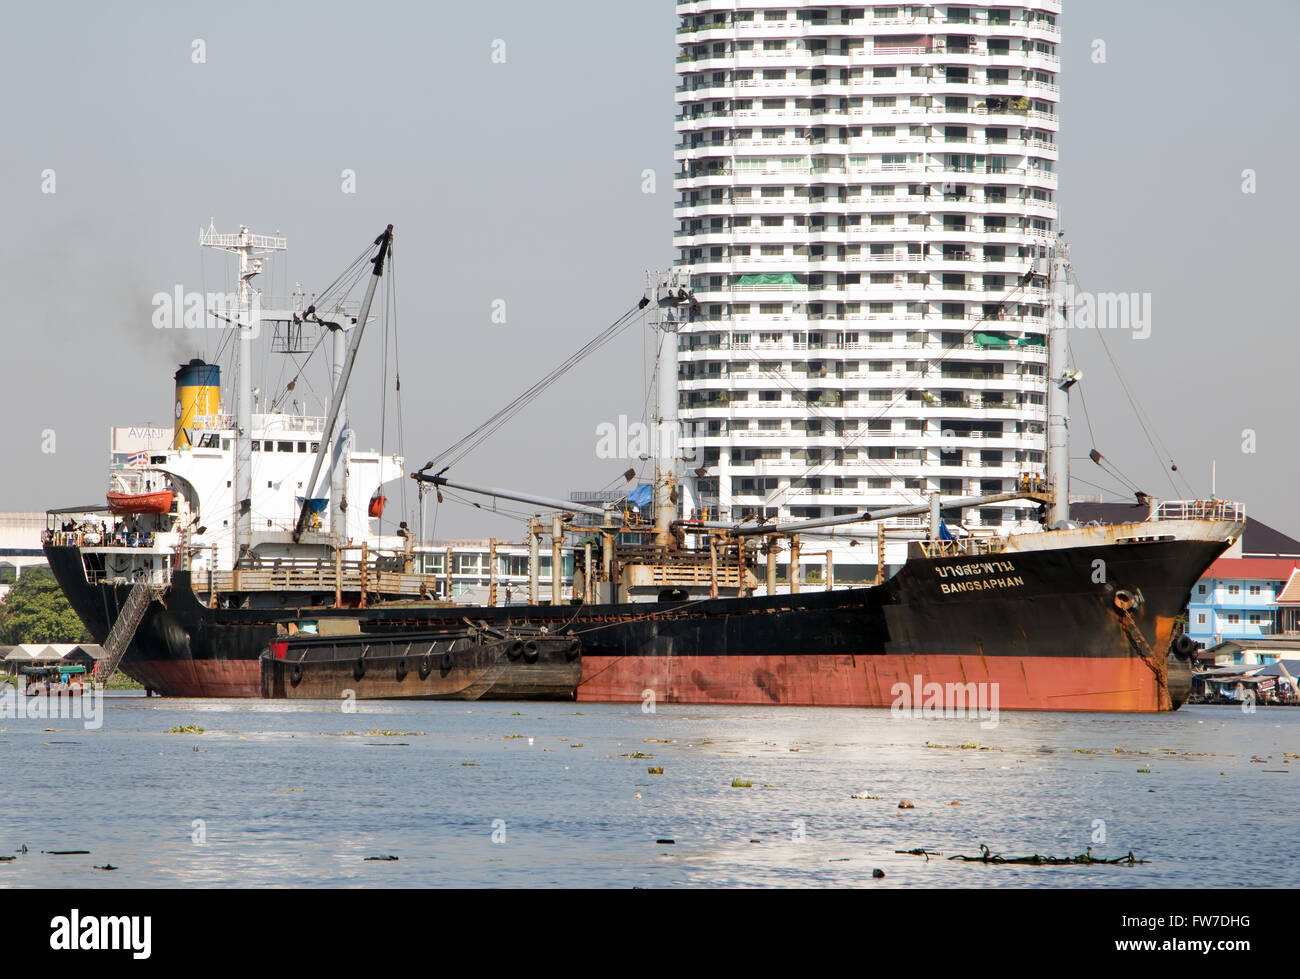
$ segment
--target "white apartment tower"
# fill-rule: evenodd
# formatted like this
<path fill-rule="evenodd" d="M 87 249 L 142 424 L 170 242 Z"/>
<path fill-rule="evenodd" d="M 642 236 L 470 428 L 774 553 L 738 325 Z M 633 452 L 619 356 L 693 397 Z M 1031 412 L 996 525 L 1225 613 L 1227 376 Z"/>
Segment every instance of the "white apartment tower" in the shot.
<path fill-rule="evenodd" d="M 689 268 L 700 307 L 680 333 L 679 413 L 694 474 L 688 475 L 686 505 L 736 520 L 756 512 L 785 519 L 828 517 L 886 504 L 920 503 L 936 491 L 946 497 L 1007 491 L 1018 474 L 1044 471 L 1046 444 L 1046 295 L 1044 279 L 1024 277 L 1056 232 L 1059 0 L 875 6 L 795 0 L 773 3 L 738 0 L 679 0 L 676 176 L 677 264 Z M 1027 504 L 1011 503 L 967 513 L 967 526 L 1005 533 L 1036 515 Z"/>

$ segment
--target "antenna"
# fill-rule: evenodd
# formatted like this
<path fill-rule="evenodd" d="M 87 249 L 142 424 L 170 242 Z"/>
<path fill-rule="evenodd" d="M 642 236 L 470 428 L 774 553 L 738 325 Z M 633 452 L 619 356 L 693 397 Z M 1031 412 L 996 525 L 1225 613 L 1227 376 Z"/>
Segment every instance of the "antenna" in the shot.
<path fill-rule="evenodd" d="M 238 330 L 238 352 L 236 364 L 236 448 L 235 458 L 236 515 L 232 568 L 237 568 L 251 541 L 251 441 L 252 399 L 251 382 L 252 370 L 251 357 L 252 341 L 259 330 L 260 316 L 260 293 L 251 288 L 251 278 L 261 273 L 265 254 L 287 250 L 286 238 L 252 234 L 247 226 L 240 226 L 238 234 L 218 234 L 212 220 L 208 228 L 199 232 L 199 246 L 237 254 L 239 262 L 238 304 L 236 310 L 211 310 L 212 315 L 235 324 Z"/>

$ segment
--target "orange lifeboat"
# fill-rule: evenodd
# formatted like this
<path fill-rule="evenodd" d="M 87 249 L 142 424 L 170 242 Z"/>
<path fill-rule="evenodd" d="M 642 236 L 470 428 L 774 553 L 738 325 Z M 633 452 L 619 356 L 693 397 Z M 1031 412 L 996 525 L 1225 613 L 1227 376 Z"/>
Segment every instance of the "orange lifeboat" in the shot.
<path fill-rule="evenodd" d="M 107 492 L 107 502 L 111 513 L 115 515 L 137 515 L 144 514 L 163 515 L 170 512 L 176 492 L 169 490 L 156 492 L 132 493 Z"/>

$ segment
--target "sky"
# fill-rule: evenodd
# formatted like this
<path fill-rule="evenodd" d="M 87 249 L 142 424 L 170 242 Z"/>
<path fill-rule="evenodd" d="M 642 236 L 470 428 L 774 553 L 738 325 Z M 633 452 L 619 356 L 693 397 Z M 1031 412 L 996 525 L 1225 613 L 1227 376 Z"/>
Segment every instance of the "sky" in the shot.
<path fill-rule="evenodd" d="M 323 288 L 392 222 L 402 422 L 399 442 L 391 385 L 387 432 L 381 437 L 381 343 L 365 346 L 351 394 L 359 447 L 403 450 L 412 469 L 437 455 L 619 317 L 642 293 L 645 271 L 672 264 L 675 16 L 672 0 L 577 0 L 567 3 L 47 3 L 8 6 L 0 39 L 4 129 L 0 141 L 0 278 L 9 304 L 0 368 L 1 510 L 39 510 L 103 497 L 110 424 L 170 425 L 176 364 L 214 351 L 219 331 L 155 330 L 151 318 L 156 293 L 229 290 L 231 262 L 196 245 L 199 227 L 286 235 L 290 251 L 272 258 L 258 283 L 268 295 Z M 1109 330 L 1106 341 L 1155 438 L 1139 422 L 1096 331 L 1074 331 L 1071 348 L 1084 377 L 1071 404 L 1075 492 L 1123 488 L 1085 458 L 1094 445 L 1131 482 L 1162 498 L 1187 495 L 1183 482 L 1170 486 L 1170 457 L 1198 494 L 1209 494 L 1212 462 L 1219 496 L 1244 501 L 1253 516 L 1300 537 L 1293 499 L 1300 477 L 1293 399 L 1300 341 L 1287 285 L 1300 267 L 1297 112 L 1292 92 L 1300 7 L 1291 0 L 1242 0 L 1229 6 L 1197 0 L 1066 0 L 1062 24 L 1060 214 L 1083 290 L 1150 295 L 1150 335 Z M 645 416 L 649 330 L 633 327 L 566 377 L 455 469 L 461 480 L 561 496 L 618 482 L 626 463 L 597 458 L 597 426 Z M 429 509 L 430 537 L 519 536 L 516 521 L 451 502 Z M 655 171 L 655 193 L 645 193 L 644 171 Z"/>

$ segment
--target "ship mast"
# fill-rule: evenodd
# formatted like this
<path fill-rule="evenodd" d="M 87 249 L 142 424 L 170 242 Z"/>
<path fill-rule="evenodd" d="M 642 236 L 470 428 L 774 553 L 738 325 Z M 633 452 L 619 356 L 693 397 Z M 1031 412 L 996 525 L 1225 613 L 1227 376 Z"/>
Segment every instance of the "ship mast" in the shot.
<path fill-rule="evenodd" d="M 672 527 L 677 518 L 678 484 L 677 466 L 678 434 L 678 331 L 681 305 L 694 299 L 688 290 L 689 274 L 675 270 L 667 273 L 647 276 L 647 296 L 653 297 L 651 318 L 657 341 L 657 378 L 653 444 L 654 462 L 653 493 L 655 516 L 655 545 L 660 548 L 667 548 L 672 540 Z"/>
<path fill-rule="evenodd" d="M 1048 319 L 1048 434 L 1047 474 L 1050 499 L 1047 509 L 1046 527 L 1051 530 L 1066 525 L 1069 520 L 1069 389 L 1078 378 L 1068 371 L 1069 340 L 1067 331 L 1070 325 L 1069 277 L 1072 270 L 1069 260 L 1069 245 L 1059 236 L 1049 254 L 1050 266 L 1049 276 L 1052 306 Z"/>
<path fill-rule="evenodd" d="M 209 229 L 200 231 L 199 245 L 237 254 L 238 260 L 238 289 L 235 316 L 238 338 L 235 378 L 236 400 L 235 503 L 235 532 L 233 540 L 232 568 L 237 568 L 251 544 L 252 513 L 251 446 L 252 411 L 252 343 L 260 326 L 260 293 L 251 288 L 251 279 L 261 273 L 264 253 L 287 250 L 286 238 L 251 234 L 247 226 L 241 226 L 237 234 L 219 235 L 210 221 Z M 230 315 L 217 313 L 229 321 Z"/>

